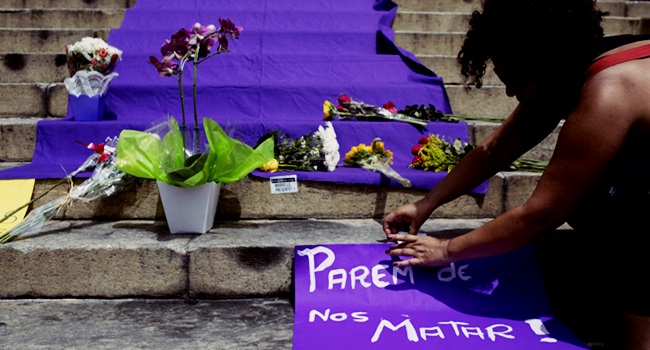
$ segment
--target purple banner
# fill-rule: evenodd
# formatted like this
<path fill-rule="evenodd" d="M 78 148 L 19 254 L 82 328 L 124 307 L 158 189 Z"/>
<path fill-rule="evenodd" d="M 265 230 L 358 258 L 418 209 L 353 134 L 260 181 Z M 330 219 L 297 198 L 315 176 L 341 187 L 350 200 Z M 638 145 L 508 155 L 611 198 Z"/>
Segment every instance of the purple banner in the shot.
<path fill-rule="evenodd" d="M 454 263 L 444 267 L 434 268 L 413 267 L 393 268 L 391 258 L 384 253 L 390 244 L 296 246 L 295 251 L 295 297 L 294 350 L 338 349 L 493 349 L 497 350 L 520 349 L 589 349 L 556 318 L 548 302 L 535 260 L 533 247 L 526 247 L 515 252 L 495 257 Z"/>

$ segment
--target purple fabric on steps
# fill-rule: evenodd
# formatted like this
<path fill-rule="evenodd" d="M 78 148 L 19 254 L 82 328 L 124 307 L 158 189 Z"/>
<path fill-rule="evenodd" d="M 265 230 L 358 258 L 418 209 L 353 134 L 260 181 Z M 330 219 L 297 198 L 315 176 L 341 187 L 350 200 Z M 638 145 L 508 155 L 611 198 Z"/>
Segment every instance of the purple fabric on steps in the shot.
<path fill-rule="evenodd" d="M 31 163 L 0 171 L 0 179 L 23 178 L 61 178 L 78 167 L 91 152 L 74 141 L 100 143 L 107 137 L 118 136 L 122 129 L 143 130 L 171 115 L 180 120 L 181 112 L 177 81 L 173 78 L 161 78 L 147 59 L 152 55 L 160 59 L 160 45 L 181 27 L 190 28 L 195 22 L 218 25 L 218 18 L 229 18 L 245 29 L 239 39 L 230 41 L 231 52 L 209 59 L 198 67 L 197 87 L 198 91 L 197 107 L 199 118 L 213 118 L 235 137 L 252 146 L 265 132 L 277 129 L 296 137 L 315 131 L 322 122 L 322 106 L 325 99 L 334 102 L 342 92 L 367 103 L 381 105 L 390 100 L 399 108 L 415 104 L 432 104 L 445 113 L 452 113 L 442 78 L 421 64 L 413 54 L 396 46 L 393 41 L 394 32 L 390 27 L 398 8 L 391 0 L 322 0 L 316 1 L 294 0 L 280 1 L 260 0 L 178 1 L 160 0 L 138 0 L 135 6 L 127 10 L 121 27 L 110 31 L 108 42 L 124 51 L 115 71 L 120 75 L 112 81 L 106 97 L 107 113 L 106 120 L 95 122 L 74 122 L 70 112 L 65 120 L 38 121 L 36 149 Z M 422 134 L 435 133 L 468 141 L 468 132 L 466 123 L 431 123 L 424 129 L 406 123 L 334 121 L 342 156 L 357 143 L 370 143 L 374 137 L 380 137 L 395 155 L 394 168 L 417 188 L 431 188 L 446 174 L 419 171 L 407 168 L 411 160 L 410 150 Z M 401 186 L 377 173 L 342 166 L 333 172 L 298 172 L 300 180 L 358 184 Z M 192 65 L 187 65 L 183 84 L 187 117 L 192 120 Z M 487 181 L 472 192 L 479 193 L 487 192 Z M 272 175 L 255 171 L 252 175 L 264 177 Z"/>

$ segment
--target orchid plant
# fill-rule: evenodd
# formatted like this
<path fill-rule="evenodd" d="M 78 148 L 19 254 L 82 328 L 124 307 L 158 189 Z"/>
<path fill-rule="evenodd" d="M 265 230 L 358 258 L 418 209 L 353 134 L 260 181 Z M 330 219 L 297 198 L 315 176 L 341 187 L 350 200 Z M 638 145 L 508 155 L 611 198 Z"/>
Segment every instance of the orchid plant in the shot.
<path fill-rule="evenodd" d="M 181 132 L 184 146 L 186 145 L 186 118 L 183 87 L 183 75 L 185 64 L 191 61 L 193 66 L 193 101 L 195 145 L 193 151 L 186 150 L 186 156 L 200 153 L 199 129 L 196 99 L 197 95 L 197 77 L 198 65 L 212 57 L 219 54 L 229 52 L 229 38 L 237 39 L 243 30 L 243 28 L 234 24 L 232 20 L 219 18 L 219 29 L 213 24 L 204 26 L 197 22 L 189 29 L 182 28 L 163 43 L 160 50 L 163 57 L 161 61 L 150 55 L 149 62 L 154 65 L 161 77 L 174 77 L 178 81 L 182 114 Z"/>

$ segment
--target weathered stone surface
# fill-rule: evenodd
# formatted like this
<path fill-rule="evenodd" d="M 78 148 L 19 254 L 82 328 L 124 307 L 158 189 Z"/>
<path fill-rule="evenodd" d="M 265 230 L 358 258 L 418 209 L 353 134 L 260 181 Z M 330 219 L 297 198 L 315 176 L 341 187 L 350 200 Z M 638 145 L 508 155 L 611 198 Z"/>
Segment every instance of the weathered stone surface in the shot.
<path fill-rule="evenodd" d="M 447 55 L 455 58 L 462 45 L 465 38 L 465 33 L 449 33 L 427 32 L 414 32 L 396 31 L 395 36 L 395 43 L 402 48 L 418 56 L 422 54 L 431 55 Z"/>
<path fill-rule="evenodd" d="M 27 162 L 31 160 L 35 148 L 36 136 L 36 120 L 28 119 L 12 119 L 5 122 L 0 122 L 0 162 Z"/>
<path fill-rule="evenodd" d="M 41 118 L 46 115 L 45 87 L 35 84 L 26 84 L 21 83 L 17 84 L 0 84 L 0 119 L 11 117 L 32 117 Z"/>
<path fill-rule="evenodd" d="M 116 28 L 120 26 L 124 16 L 125 9 L 24 9 L 6 9 L 0 12 L 0 22 L 4 28 L 75 28 L 86 29 L 103 28 Z"/>
<path fill-rule="evenodd" d="M 446 89 L 454 115 L 487 118 L 493 118 L 503 120 L 513 111 L 517 104 L 517 99 L 508 97 L 505 93 L 505 88 L 502 86 L 484 86 L 480 89 L 474 88 L 466 91 L 465 87 L 458 85 L 447 85 Z"/>
<path fill-rule="evenodd" d="M 69 74 L 66 63 L 66 57 L 63 52 L 58 54 L 54 53 L 9 53 L 0 55 L 0 83 L 53 83 L 62 82 Z"/>
<path fill-rule="evenodd" d="M 521 172 L 506 172 L 505 175 L 506 188 L 504 192 L 505 198 L 504 197 L 505 205 L 504 212 L 515 208 L 525 203 L 525 202 L 530 196 L 539 181 L 540 175 L 535 173 Z"/>
<path fill-rule="evenodd" d="M 423 197 L 428 190 L 381 187 L 377 186 L 344 185 L 315 182 L 303 182 L 299 184 L 299 192 L 292 194 L 271 194 L 268 180 L 252 177 L 248 177 L 239 181 L 222 186 L 216 217 L 217 220 L 262 219 L 268 218 L 283 219 L 304 219 L 308 218 L 331 219 L 380 218 L 399 206 L 413 202 Z M 86 203 L 75 202 L 55 215 L 56 219 L 89 219 L 93 218 L 105 220 L 136 219 L 164 219 L 164 213 L 155 182 L 151 180 L 134 179 L 122 190 L 111 196 Z M 444 205 L 434 213 L 434 217 L 461 218 L 471 218 L 494 217 L 503 211 L 504 177 L 500 173 L 490 180 L 488 193 L 484 195 L 465 195 Z M 69 185 L 65 184 L 56 188 L 34 203 L 35 208 L 68 193 Z M 57 180 L 37 180 L 33 197 L 39 196 L 52 187 Z M 78 185 L 85 180 L 78 179 L 73 182 Z M 530 188 L 520 188 L 522 192 L 530 191 Z"/>
<path fill-rule="evenodd" d="M 541 160 L 549 160 L 551 157 L 555 148 L 561 127 L 564 123 L 560 123 L 552 133 L 541 142 L 522 156 L 524 157 Z M 471 143 L 477 145 L 484 141 L 484 140 L 501 125 L 497 123 L 481 122 L 473 122 L 471 128 L 472 132 L 471 137 Z"/>
<path fill-rule="evenodd" d="M 1 5 L 2 8 L 27 9 L 51 9 L 55 8 L 70 9 L 91 9 L 95 8 L 100 9 L 120 9 L 132 7 L 135 4 L 136 0 L 2 0 Z"/>
<path fill-rule="evenodd" d="M 176 350 L 180 349 L 231 350 L 268 350 L 291 349 L 293 337 L 293 308 L 287 299 L 265 299 L 214 301 L 204 300 L 200 301 L 123 299 L 119 300 L 8 300 L 0 301 L 0 336 L 2 349 L 68 349 L 72 350 L 91 349 L 95 350 L 138 349 Z"/>
<path fill-rule="evenodd" d="M 185 248 L 188 238 L 179 237 L 174 240 L 166 240 L 158 232 L 166 232 L 165 224 L 141 223 L 113 223 L 49 221 L 39 235 L 0 246 L 0 285 L 4 286 L 0 292 L 0 297 L 34 296 L 39 297 L 74 297 L 97 296 L 113 298 L 135 295 L 146 295 L 154 297 L 178 297 L 186 291 L 188 280 Z"/>
<path fill-rule="evenodd" d="M 159 297 L 241 298 L 287 296 L 291 291 L 294 247 L 302 245 L 375 243 L 385 237 L 379 220 L 367 219 L 363 220 L 280 220 L 218 221 L 208 233 L 201 235 L 171 235 L 163 221 L 136 220 L 107 222 L 93 221 L 49 221 L 39 233 L 0 246 L 0 286 L 0 298 L 25 297 L 98 297 L 115 298 L 132 296 Z M 453 236 L 470 231 L 490 219 L 432 219 L 424 224 L 421 231 L 438 236 Z"/>
<path fill-rule="evenodd" d="M 74 28 L 68 29 L 11 28 L 4 28 L 0 29 L 0 53 L 28 53 L 32 52 L 49 53 L 64 53 L 65 45 L 72 43 L 86 36 L 97 37 L 107 40 L 108 33 L 109 29 L 78 29 Z"/>

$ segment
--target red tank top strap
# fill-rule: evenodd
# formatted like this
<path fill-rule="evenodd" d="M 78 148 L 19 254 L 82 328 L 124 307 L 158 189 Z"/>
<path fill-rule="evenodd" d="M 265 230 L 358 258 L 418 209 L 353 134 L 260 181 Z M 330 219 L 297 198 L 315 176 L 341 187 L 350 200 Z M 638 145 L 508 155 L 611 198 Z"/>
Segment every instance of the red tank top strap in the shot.
<path fill-rule="evenodd" d="M 650 44 L 636 47 L 622 51 L 603 57 L 592 63 L 592 64 L 587 70 L 585 74 L 585 80 L 589 79 L 594 75 L 606 68 L 623 62 L 641 58 L 650 57 Z"/>

